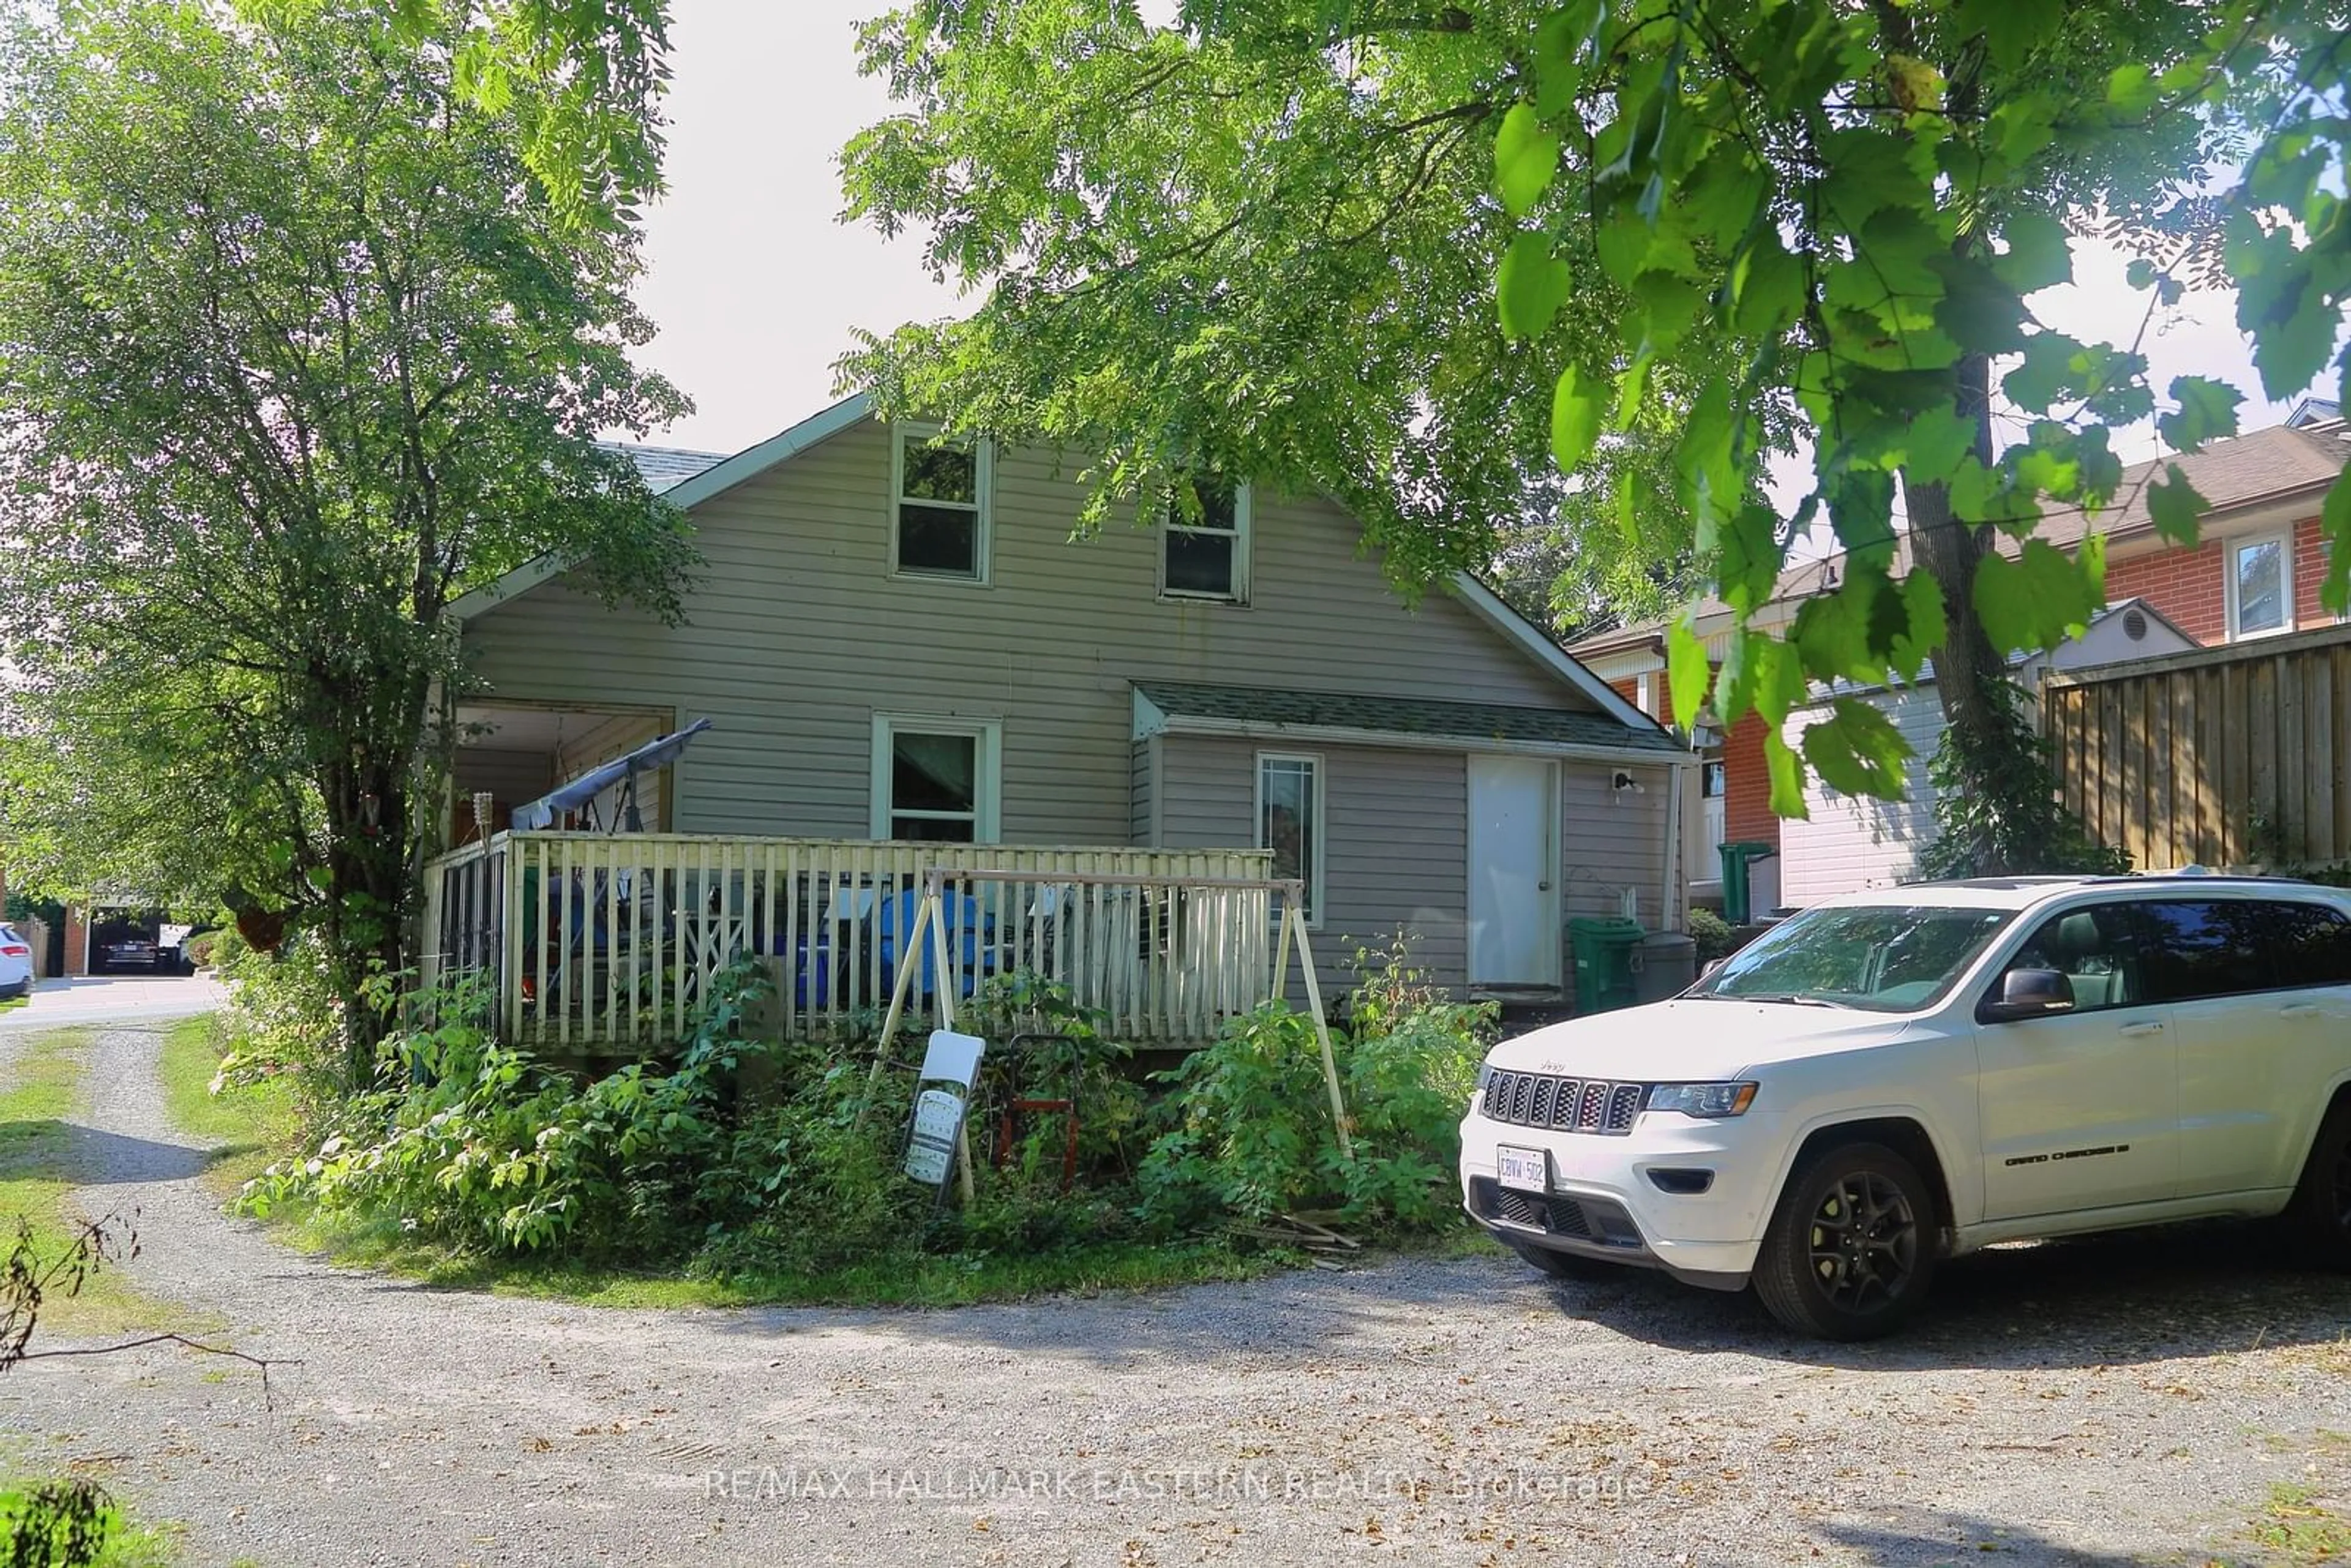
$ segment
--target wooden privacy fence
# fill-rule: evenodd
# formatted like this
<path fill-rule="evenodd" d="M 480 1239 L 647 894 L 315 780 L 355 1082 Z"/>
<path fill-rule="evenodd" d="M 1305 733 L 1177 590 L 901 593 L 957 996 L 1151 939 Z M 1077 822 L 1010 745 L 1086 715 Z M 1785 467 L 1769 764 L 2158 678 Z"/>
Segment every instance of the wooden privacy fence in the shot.
<path fill-rule="evenodd" d="M 2064 800 L 2101 841 L 2126 851 L 2137 868 L 2316 865 L 2351 859 L 2351 627 L 2330 628 L 2051 676 L 2043 695 L 2043 719 Z"/>
<path fill-rule="evenodd" d="M 1264 851 L 1100 849 L 684 835 L 515 831 L 444 854 L 427 867 L 423 979 L 428 990 L 462 977 L 480 977 L 495 998 L 497 1030 L 506 1039 L 576 1051 L 657 1046 L 681 1039 L 713 976 L 745 953 L 772 964 L 783 1032 L 794 1039 L 841 1034 L 876 1024 L 916 922 L 924 872 L 937 869 L 949 882 L 944 985 L 967 998 L 987 977 L 1028 969 L 1069 985 L 1079 1001 L 1107 1014 L 1114 1035 L 1135 1041 L 1192 1042 L 1213 1038 L 1222 1019 L 1268 998 L 1274 952 L 1271 903 L 1263 889 L 1216 885 L 1265 880 L 1271 857 Z M 919 984 L 927 998 L 939 984 L 939 964 L 925 956 Z"/>

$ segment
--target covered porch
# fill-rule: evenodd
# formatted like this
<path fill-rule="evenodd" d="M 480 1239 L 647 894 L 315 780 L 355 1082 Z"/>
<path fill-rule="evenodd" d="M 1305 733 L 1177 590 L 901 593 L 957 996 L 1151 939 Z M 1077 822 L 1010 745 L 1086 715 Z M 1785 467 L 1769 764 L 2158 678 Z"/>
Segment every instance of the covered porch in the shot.
<path fill-rule="evenodd" d="M 926 953 L 910 982 L 914 999 L 971 997 L 988 977 L 1028 970 L 1069 986 L 1079 1002 L 1103 1012 L 1113 1037 L 1140 1043 L 1188 1044 L 1213 1039 L 1223 1019 L 1280 993 L 1275 897 L 1262 885 L 1272 873 L 1268 851 L 1213 849 L 1167 850 L 506 830 L 462 845 L 427 866 L 422 968 L 426 990 L 467 978 L 486 988 L 501 1038 L 581 1054 L 656 1049 L 681 1039 L 717 971 L 747 953 L 768 964 L 777 985 L 776 1021 L 787 1038 L 838 1038 L 872 1032 L 890 997 L 928 872 L 946 873 L 945 974 Z"/>

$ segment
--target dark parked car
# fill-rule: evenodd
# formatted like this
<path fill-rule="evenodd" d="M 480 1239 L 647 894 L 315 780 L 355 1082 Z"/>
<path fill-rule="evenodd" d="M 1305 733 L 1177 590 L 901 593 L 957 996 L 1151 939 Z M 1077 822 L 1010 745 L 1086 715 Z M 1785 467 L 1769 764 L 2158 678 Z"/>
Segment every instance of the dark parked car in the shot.
<path fill-rule="evenodd" d="M 125 936 L 101 946 L 99 967 L 106 970 L 135 969 L 156 970 L 162 963 L 162 950 L 153 940 L 140 936 Z"/>

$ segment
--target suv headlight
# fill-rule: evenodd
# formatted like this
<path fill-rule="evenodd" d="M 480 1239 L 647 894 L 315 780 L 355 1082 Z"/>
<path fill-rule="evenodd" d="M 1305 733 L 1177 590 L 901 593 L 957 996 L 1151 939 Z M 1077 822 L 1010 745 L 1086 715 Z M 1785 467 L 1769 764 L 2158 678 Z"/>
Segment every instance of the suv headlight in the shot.
<path fill-rule="evenodd" d="M 1677 1112 L 1692 1117 L 1719 1118 L 1740 1115 L 1750 1106 L 1759 1087 L 1755 1082 L 1713 1082 L 1658 1083 L 1651 1087 L 1646 1105 L 1646 1110 Z"/>
<path fill-rule="evenodd" d="M 1481 1094 L 1495 1071 L 1489 1057 L 1480 1061 L 1476 1077 L 1476 1089 Z"/>

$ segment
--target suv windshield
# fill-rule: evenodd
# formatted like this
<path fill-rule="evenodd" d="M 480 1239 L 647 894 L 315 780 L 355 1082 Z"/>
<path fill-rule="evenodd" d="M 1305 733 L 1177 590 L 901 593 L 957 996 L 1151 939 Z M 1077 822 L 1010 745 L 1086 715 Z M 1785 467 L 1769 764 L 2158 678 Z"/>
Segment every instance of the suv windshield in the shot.
<path fill-rule="evenodd" d="M 1886 1011 L 1910 1011 L 1934 1004 L 2012 917 L 2009 911 L 1945 907 L 1887 905 L 1816 909 L 1792 916 L 1724 961 L 1688 994 L 1707 998 L 1781 1001 Z"/>

